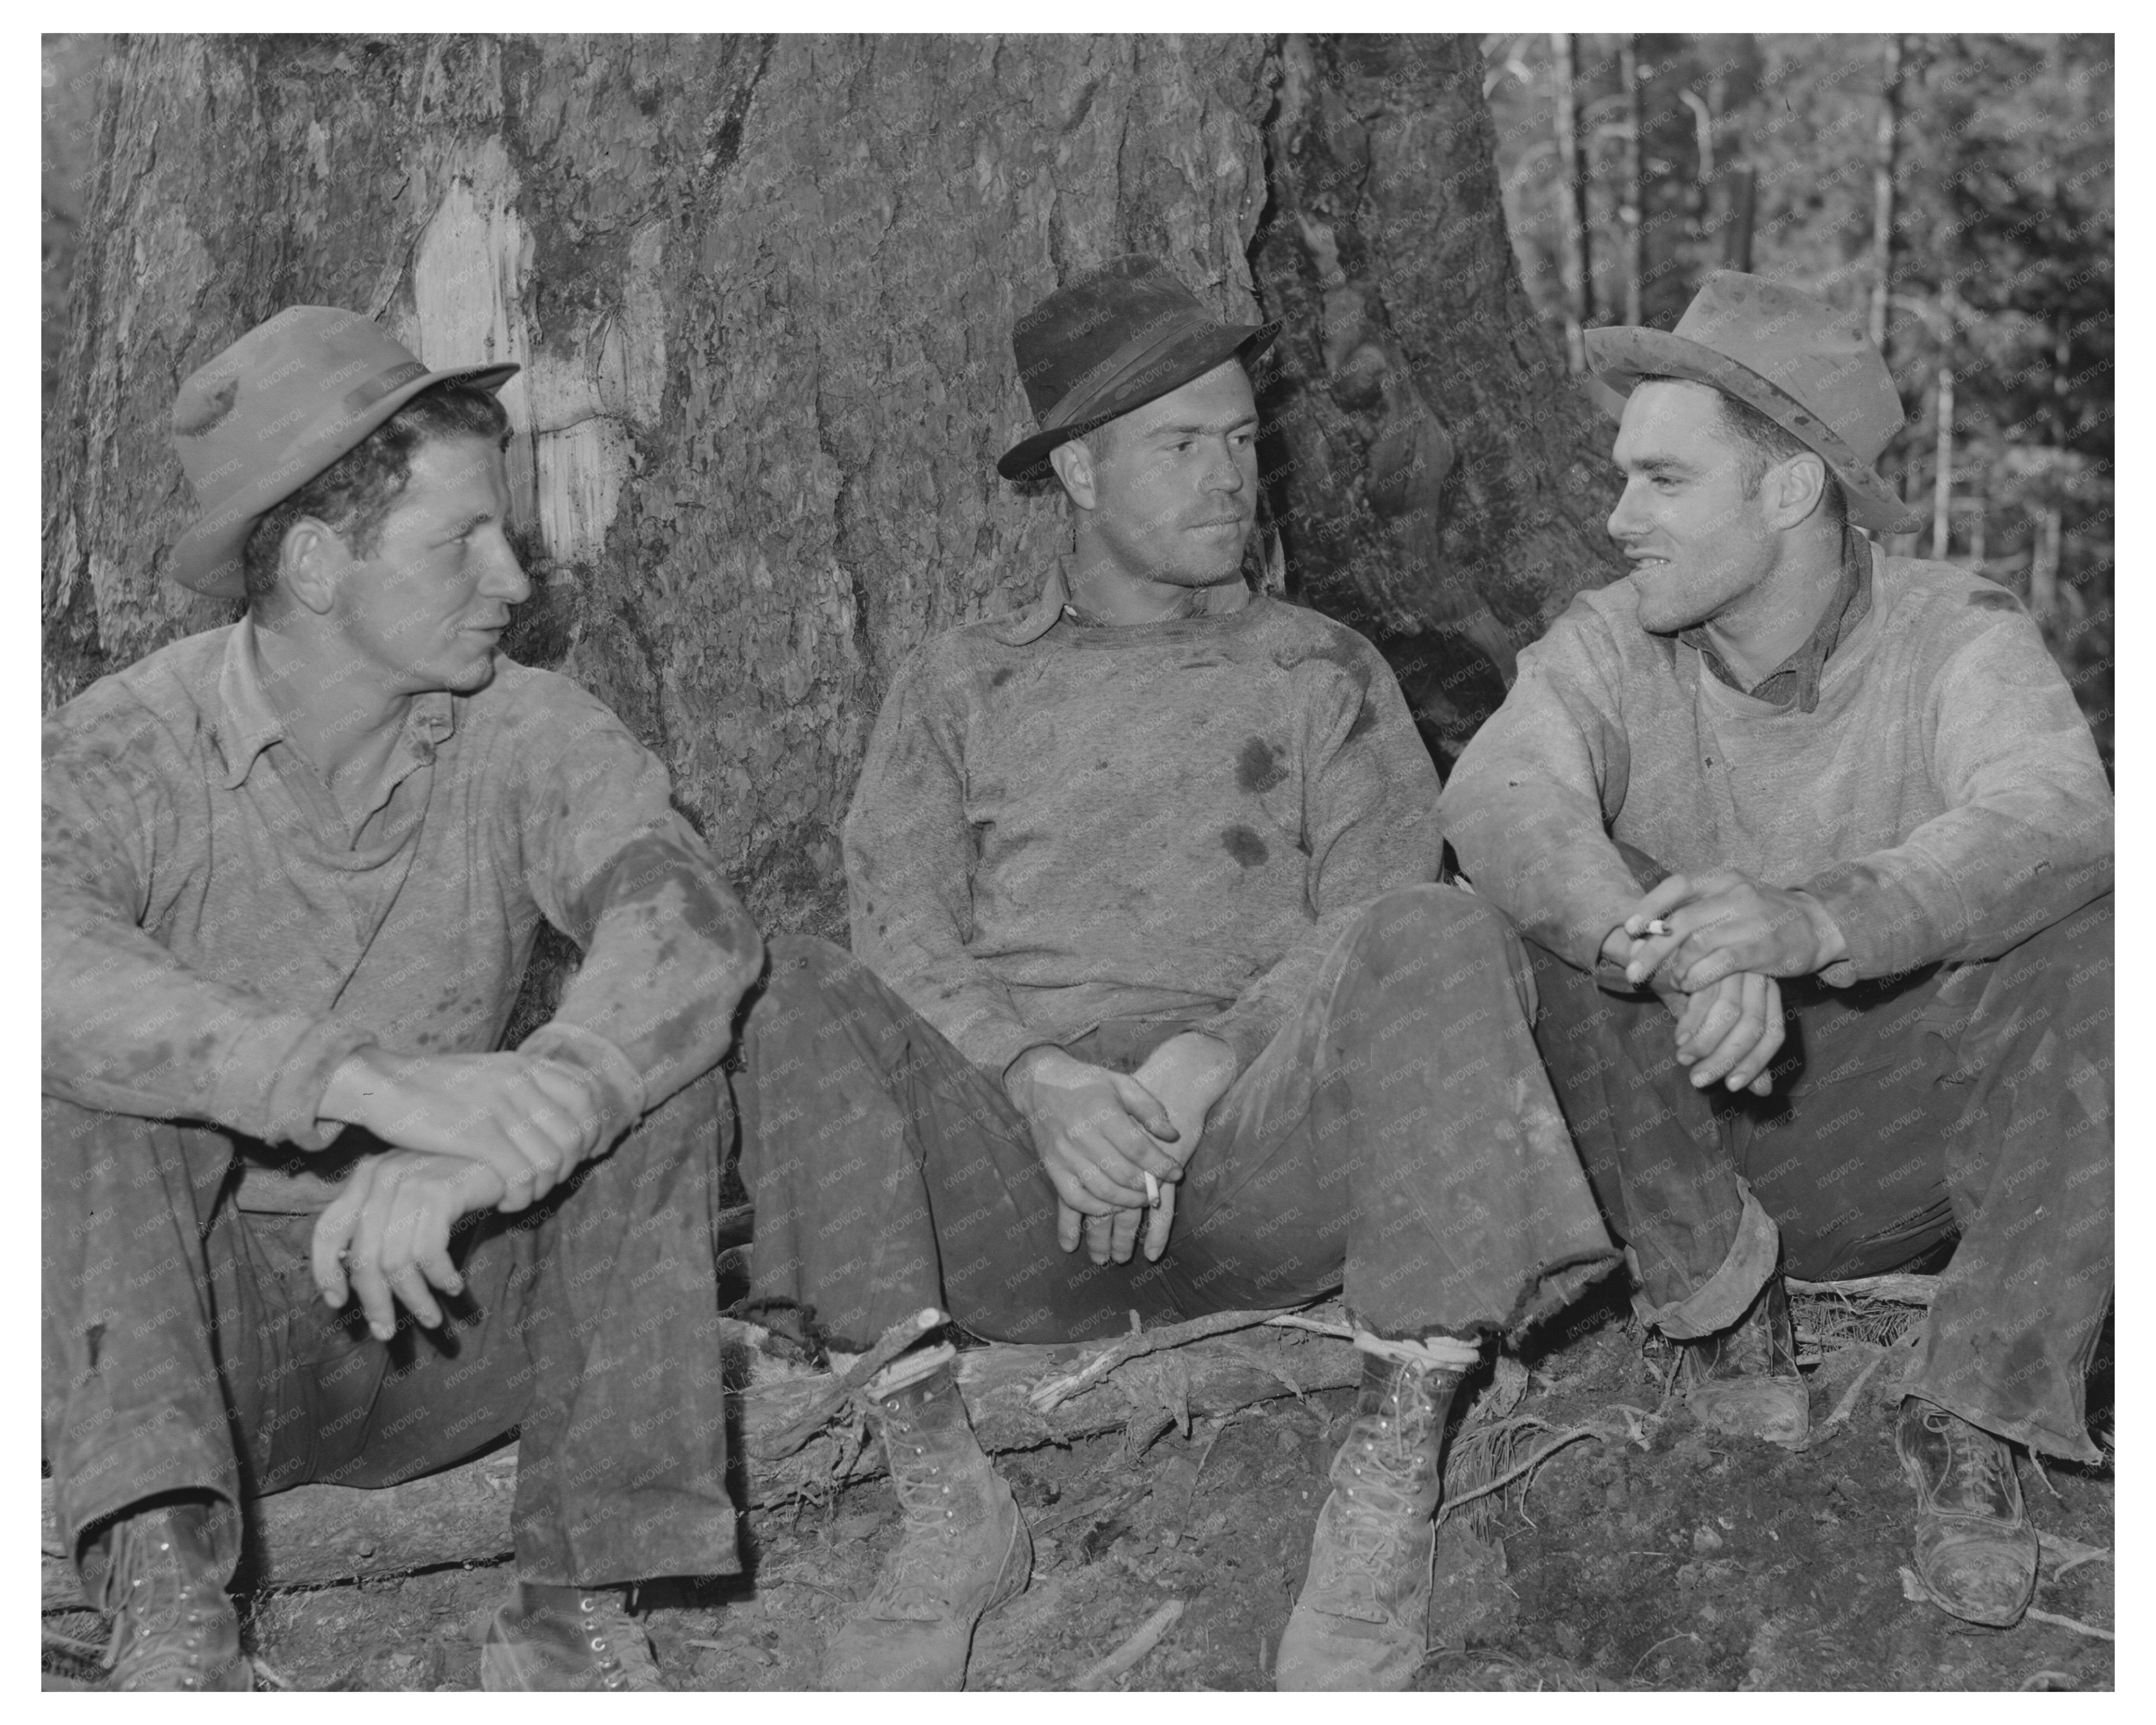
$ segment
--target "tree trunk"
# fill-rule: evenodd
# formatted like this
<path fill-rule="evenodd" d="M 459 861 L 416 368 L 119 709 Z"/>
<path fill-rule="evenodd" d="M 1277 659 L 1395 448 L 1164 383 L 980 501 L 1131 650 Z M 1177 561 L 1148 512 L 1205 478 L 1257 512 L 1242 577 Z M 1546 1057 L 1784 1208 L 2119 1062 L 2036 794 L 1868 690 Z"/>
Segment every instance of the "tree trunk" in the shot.
<path fill-rule="evenodd" d="M 1870 304 L 1869 333 L 1873 344 L 1886 353 L 1893 269 L 1897 146 L 1904 54 L 1903 37 L 1890 33 L 1884 49 L 1881 98 L 1876 125 L 1874 158 L 1873 254 L 1874 280 Z"/>
<path fill-rule="evenodd" d="M 1254 276 L 1269 315 L 1286 319 L 1280 377 L 1265 392 L 1265 472 L 1285 476 L 1282 524 L 1291 591 L 1366 633 L 1386 652 L 1429 738 L 1447 763 L 1510 685 L 1515 655 L 1580 588 L 1613 575 L 1600 524 L 1615 497 L 1603 470 L 1609 433 L 1567 379 L 1560 355 L 1534 316 L 1518 275 L 1503 216 L 1478 56 L 1467 38 L 1288 38 L 1273 115 L 1269 217 L 1251 253 Z"/>
<path fill-rule="evenodd" d="M 1267 195 L 1345 237 L 1342 266 L 1299 220 L 1274 223 L 1256 254 L 1268 312 L 1290 317 L 1288 398 L 1342 397 L 1353 423 L 1346 443 L 1327 446 L 1314 424 L 1285 434 L 1313 463 L 1275 480 L 1273 506 L 1301 532 L 1307 596 L 1452 658 L 1424 665 L 1448 736 L 1488 707 L 1512 647 L 1578 586 L 1599 579 L 1601 429 L 1571 401 L 1518 283 L 1496 187 L 1492 136 L 1466 39 L 1315 39 L 1283 50 L 1258 37 L 162 38 L 116 40 L 44 469 L 45 704 L 234 611 L 162 579 L 170 542 L 192 513 L 167 434 L 177 383 L 254 322 L 293 301 L 347 305 L 371 313 L 431 362 L 512 357 L 527 368 L 501 393 L 516 429 L 511 477 L 540 590 L 520 614 L 507 650 L 582 680 L 649 742 L 763 927 L 837 932 L 844 919 L 837 829 L 881 693 L 898 661 L 927 635 L 1027 601 L 1070 534 L 1059 496 L 997 480 L 993 457 L 1030 422 L 1008 356 L 1014 316 L 1056 283 L 1124 249 L 1159 254 L 1224 315 L 1252 316 L 1250 244 Z M 1365 309 L 1344 345 L 1316 322 L 1322 303 L 1346 294 Z M 1260 131 L 1276 80 L 1290 148 Z M 1356 180 L 1331 185 L 1332 116 Z M 1358 523 L 1351 547 L 1320 549 L 1317 526 Z"/>
<path fill-rule="evenodd" d="M 1576 36 L 1558 32 L 1552 35 L 1554 115 L 1561 198 L 1559 224 L 1563 239 L 1563 270 L 1568 299 L 1567 326 L 1568 360 L 1574 373 L 1584 371 L 1584 330 L 1595 317 L 1591 232 L 1589 208 L 1589 168 L 1585 161 L 1578 100 Z"/>
<path fill-rule="evenodd" d="M 1935 439 L 1931 556 L 1933 560 L 1943 560 L 1949 555 L 1954 454 L 1955 377 L 1951 346 L 1937 372 L 1935 398 Z"/>

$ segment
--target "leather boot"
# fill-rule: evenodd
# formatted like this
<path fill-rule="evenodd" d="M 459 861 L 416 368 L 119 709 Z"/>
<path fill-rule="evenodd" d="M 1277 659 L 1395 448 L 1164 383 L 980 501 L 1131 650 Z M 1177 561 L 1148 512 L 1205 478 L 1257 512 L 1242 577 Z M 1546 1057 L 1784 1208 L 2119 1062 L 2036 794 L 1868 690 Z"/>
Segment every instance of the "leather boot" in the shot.
<path fill-rule="evenodd" d="M 1425 1657 L 1435 1536 L 1434 1516 L 1441 1489 L 1440 1456 L 1447 1413 L 1465 1369 L 1389 1361 L 1365 1352 L 1355 1418 L 1329 1474 L 1334 1487 L 1319 1513 L 1306 1579 L 1280 1645 L 1275 1674 L 1276 1690 L 1404 1691 Z"/>
<path fill-rule="evenodd" d="M 2005 1441 L 1934 1404 L 1912 1395 L 1903 1399 L 1896 1434 L 1897 1455 L 1918 1497 L 1914 1569 L 1928 1595 L 1946 1611 L 1967 1621 L 2003 1628 L 2020 1622 L 2033 1598 L 2040 1557 L 2039 1537 L 2027 1519 L 2011 1450 Z"/>
<path fill-rule="evenodd" d="M 629 1615 L 620 1588 L 583 1589 L 518 1582 L 513 1601 L 495 1611 L 480 1652 L 481 1689 L 489 1692 L 657 1692 L 665 1689 L 642 1628 Z"/>
<path fill-rule="evenodd" d="M 1804 1450 L 1809 1443 L 1809 1393 L 1796 1364 L 1794 1331 L 1782 1276 L 1772 1275 L 1746 1314 L 1729 1329 L 1697 1341 L 1681 1343 L 1680 1378 L 1696 1420 L 1702 1425 L 1730 1436 L 1756 1438 L 1794 1450 Z"/>
<path fill-rule="evenodd" d="M 226 1591 L 211 1532 L 211 1517 L 232 1512 L 221 1505 L 177 1502 L 149 1507 L 110 1522 L 92 1542 L 80 1565 L 87 1595 L 114 1616 L 111 1636 L 103 1661 L 112 1691 L 251 1691 L 252 1666 L 239 1652 L 238 1615 Z"/>
<path fill-rule="evenodd" d="M 900 1545 L 886 1561 L 869 1599 L 850 1615 L 828 1649 L 822 1686 L 828 1690 L 956 1691 L 962 1688 L 974 1630 L 983 1614 L 1024 1589 L 1031 1578 L 1032 1543 L 1014 1498 L 978 1445 L 957 1386 L 955 1367 L 946 1364 L 926 1378 L 870 1403 L 870 1425 L 882 1442 L 905 1521 Z"/>

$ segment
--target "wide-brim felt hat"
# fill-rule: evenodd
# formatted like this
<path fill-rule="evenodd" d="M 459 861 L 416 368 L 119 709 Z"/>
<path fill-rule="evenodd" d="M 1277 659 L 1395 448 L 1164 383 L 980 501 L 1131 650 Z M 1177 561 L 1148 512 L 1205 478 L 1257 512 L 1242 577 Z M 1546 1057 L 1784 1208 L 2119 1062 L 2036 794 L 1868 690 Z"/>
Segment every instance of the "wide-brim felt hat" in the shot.
<path fill-rule="evenodd" d="M 172 410 L 173 444 L 203 513 L 175 542 L 167 572 L 196 591 L 228 598 L 245 595 L 243 551 L 257 520 L 362 441 L 420 391 L 451 379 L 496 390 L 520 369 L 514 362 L 432 370 L 367 317 L 337 308 L 302 305 L 288 308 L 246 333 L 182 382 Z"/>
<path fill-rule="evenodd" d="M 1277 337 L 1281 324 L 1237 325 L 1222 322 L 1157 259 L 1136 254 L 1122 256 L 1050 295 L 1019 319 L 1013 335 L 1013 353 L 1039 429 L 1009 449 L 996 463 L 1000 475 L 1013 480 L 1036 475 L 1055 447 L 1181 387 L 1234 357 L 1250 362 Z"/>
<path fill-rule="evenodd" d="M 1642 377 L 1672 377 L 1709 384 L 1753 407 L 1821 457 L 1843 488 L 1851 521 L 1873 533 L 1913 531 L 1922 521 L 1876 470 L 1876 460 L 1906 418 L 1901 400 L 1882 357 L 1856 318 L 1805 292 L 1756 275 L 1717 270 L 1708 275 L 1673 331 L 1639 326 L 1594 327 L 1584 332 L 1587 365 L 1620 395 L 1627 397 Z"/>

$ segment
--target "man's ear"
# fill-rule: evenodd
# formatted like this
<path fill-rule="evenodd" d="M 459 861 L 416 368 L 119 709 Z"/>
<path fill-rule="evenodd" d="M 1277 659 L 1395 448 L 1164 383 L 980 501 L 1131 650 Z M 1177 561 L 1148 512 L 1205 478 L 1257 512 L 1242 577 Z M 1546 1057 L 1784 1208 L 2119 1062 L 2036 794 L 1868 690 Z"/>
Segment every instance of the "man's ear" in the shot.
<path fill-rule="evenodd" d="M 1073 438 L 1051 449 L 1049 459 L 1058 478 L 1071 501 L 1080 508 L 1089 511 L 1096 507 L 1098 501 L 1092 453 L 1082 439 Z"/>
<path fill-rule="evenodd" d="M 1789 458 L 1766 475 L 1765 490 L 1769 527 L 1784 531 L 1798 526 L 1820 511 L 1825 496 L 1828 476 L 1824 459 L 1810 451 Z"/>
<path fill-rule="evenodd" d="M 316 614 L 327 614 L 334 602 L 339 572 L 351 560 L 341 541 L 326 524 L 311 516 L 302 516 L 288 528 L 280 547 L 279 585 L 295 603 Z"/>

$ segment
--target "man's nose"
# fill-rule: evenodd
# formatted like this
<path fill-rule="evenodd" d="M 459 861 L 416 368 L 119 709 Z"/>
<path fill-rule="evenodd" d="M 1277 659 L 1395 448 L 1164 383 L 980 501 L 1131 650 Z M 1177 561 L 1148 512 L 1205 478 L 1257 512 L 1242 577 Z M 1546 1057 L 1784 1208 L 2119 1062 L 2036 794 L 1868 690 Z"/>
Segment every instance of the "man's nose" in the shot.
<path fill-rule="evenodd" d="M 1239 493 L 1245 487 L 1245 477 L 1236 453 L 1224 438 L 1211 449 L 1204 481 L 1207 489 L 1230 495 Z"/>
<path fill-rule="evenodd" d="M 529 598 L 533 588 L 506 534 L 496 533 L 491 557 L 482 578 L 480 591 L 487 597 L 497 598 L 511 605 L 520 604 Z"/>
<path fill-rule="evenodd" d="M 1641 525 L 1635 503 L 1636 487 L 1629 480 L 1606 521 L 1606 530 L 1611 538 L 1621 544 L 1636 533 Z"/>

